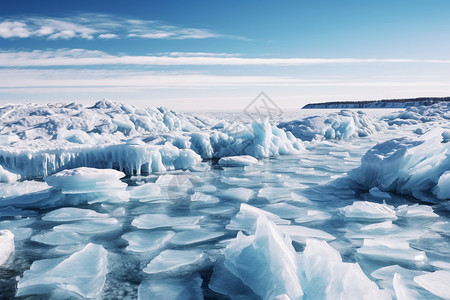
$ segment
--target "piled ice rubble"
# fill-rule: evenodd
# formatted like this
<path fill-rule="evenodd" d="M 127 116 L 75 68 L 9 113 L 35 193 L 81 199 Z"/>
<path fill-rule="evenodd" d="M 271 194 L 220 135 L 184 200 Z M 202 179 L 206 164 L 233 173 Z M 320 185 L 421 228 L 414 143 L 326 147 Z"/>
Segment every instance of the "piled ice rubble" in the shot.
<path fill-rule="evenodd" d="M 446 120 L 450 120 L 450 105 L 447 101 L 429 106 L 415 106 L 409 107 L 404 110 L 384 116 L 382 119 L 386 121 L 390 125 L 408 125 L 428 122 Z"/>
<path fill-rule="evenodd" d="M 227 126 L 212 126 L 221 122 L 204 117 L 204 121 L 191 115 L 181 114 L 162 108 L 138 109 L 128 105 L 103 100 L 90 107 L 77 104 L 19 105 L 0 107 L 0 181 L 12 181 L 17 179 L 47 176 L 64 169 L 81 167 L 114 168 L 129 174 L 151 173 L 176 169 L 191 169 L 203 159 L 219 158 L 229 156 L 249 155 L 255 158 L 260 158 L 299 152 L 303 147 L 302 142 L 291 134 L 271 124 L 267 121 L 242 125 L 240 130 Z M 247 159 L 246 164 L 251 161 Z"/>
<path fill-rule="evenodd" d="M 241 210 L 242 216 L 233 221 L 230 225 L 234 222 L 233 228 L 244 228 L 249 235 L 239 232 L 237 236 L 227 247 L 224 252 L 224 258 L 216 264 L 209 287 L 216 292 L 228 295 L 234 300 L 244 296 L 251 299 L 255 294 L 264 299 L 350 299 L 363 297 L 365 299 L 388 299 L 387 294 L 379 289 L 363 272 L 357 263 L 344 263 L 338 251 L 331 247 L 326 242 L 313 239 L 306 239 L 306 246 L 302 254 L 296 253 L 292 245 L 288 233 L 283 233 L 280 227 L 268 219 L 268 217 L 275 221 L 281 221 L 276 216 L 242 203 Z"/>
<path fill-rule="evenodd" d="M 296 137 L 302 140 L 310 141 L 314 139 L 319 139 L 323 138 L 328 139 L 347 139 L 355 137 L 364 137 L 375 133 L 381 130 L 380 124 L 371 120 L 364 112 L 360 111 L 356 112 L 347 110 L 342 110 L 338 113 L 333 113 L 326 116 L 316 116 L 305 118 L 305 119 L 279 123 L 278 127 L 290 132 Z"/>
<path fill-rule="evenodd" d="M 418 138 L 398 138 L 386 141 L 376 145 L 365 154 L 361 160 L 361 166 L 349 173 L 349 176 L 363 187 L 369 189 L 373 187 L 377 187 L 383 191 L 390 191 L 405 194 L 413 194 L 419 192 L 429 192 L 433 190 L 442 198 L 446 198 L 446 181 L 447 175 L 442 175 L 448 170 L 450 170 L 450 156 L 448 155 L 450 148 L 450 143 L 442 143 L 442 129 L 438 128 L 426 133 Z M 440 180 L 441 185 L 437 184 Z"/>

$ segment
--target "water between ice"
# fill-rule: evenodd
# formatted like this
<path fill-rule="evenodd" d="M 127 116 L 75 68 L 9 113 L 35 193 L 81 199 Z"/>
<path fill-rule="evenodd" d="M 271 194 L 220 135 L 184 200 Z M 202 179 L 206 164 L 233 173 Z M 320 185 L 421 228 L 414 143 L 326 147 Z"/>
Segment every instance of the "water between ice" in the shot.
<path fill-rule="evenodd" d="M 350 295 L 358 290 L 348 290 L 343 280 L 336 286 L 336 273 L 351 277 L 354 285 L 371 289 L 373 295 L 425 298 L 449 297 L 448 284 L 433 284 L 434 279 L 449 278 L 450 260 L 449 213 L 441 204 L 420 203 L 412 197 L 382 192 L 376 189 L 362 191 L 346 176 L 347 172 L 360 166 L 360 157 L 378 142 L 392 138 L 395 132 L 343 141 L 311 143 L 306 153 L 260 160 L 258 164 L 228 167 L 212 162 L 202 171 L 177 171 L 118 179 L 113 176 L 110 183 L 103 176 L 99 192 L 73 188 L 70 195 L 44 187 L 31 193 L 24 204 L 18 208 L 10 205 L 0 208 L 0 230 L 8 230 L 15 235 L 15 252 L 0 269 L 0 289 L 4 297 L 45 295 L 58 297 L 163 299 L 167 297 L 180 297 L 184 299 L 242 297 L 253 299 L 279 296 L 284 293 L 292 298 L 314 299 Z M 293 246 L 279 246 L 287 253 L 285 258 L 270 259 L 270 253 L 259 249 L 254 245 L 287 242 L 274 236 L 265 240 L 256 227 L 261 218 L 274 225 L 263 225 L 274 230 L 274 235 L 289 236 Z M 264 261 L 268 265 L 260 279 L 277 286 L 267 292 L 252 288 L 253 281 L 238 276 L 255 273 Z M 18 182 L 16 200 L 13 191 L 5 199 L 12 203 L 22 200 L 20 192 L 22 182 Z M 289 279 L 273 272 L 277 266 L 293 273 Z M 85 269 L 80 279 L 69 278 L 72 268 Z M 254 243 L 248 250 L 235 239 L 239 230 L 244 232 L 241 243 Z M 40 209 L 33 199 L 44 199 L 48 206 Z M 111 202 L 107 196 L 111 191 L 122 195 Z M 254 251 L 254 261 L 245 259 L 245 251 Z M 319 274 L 314 268 L 327 268 L 326 264 L 333 268 Z M 284 265 L 290 260 L 297 260 L 298 267 Z M 328 255 L 324 263 L 316 253 Z M 283 282 L 297 276 L 299 282 Z M 327 284 L 332 294 L 325 294 Z M 105 185 L 111 184 L 109 192 Z M 385 290 L 378 294 L 377 288 Z"/>

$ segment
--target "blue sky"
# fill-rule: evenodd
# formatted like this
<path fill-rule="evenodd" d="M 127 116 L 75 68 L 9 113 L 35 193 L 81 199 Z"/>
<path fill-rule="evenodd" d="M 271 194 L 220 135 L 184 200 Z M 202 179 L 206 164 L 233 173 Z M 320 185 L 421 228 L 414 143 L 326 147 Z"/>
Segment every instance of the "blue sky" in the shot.
<path fill-rule="evenodd" d="M 265 91 L 282 109 L 295 109 L 309 102 L 450 95 L 450 1 L 444 1 L 240 1 L 65 1 L 54 1 L 8 0 L 3 2 L 0 14 L 0 103 L 73 101 L 91 103 L 103 97 L 140 106 L 164 106 L 180 110 L 218 110 L 241 109 L 261 91 Z"/>

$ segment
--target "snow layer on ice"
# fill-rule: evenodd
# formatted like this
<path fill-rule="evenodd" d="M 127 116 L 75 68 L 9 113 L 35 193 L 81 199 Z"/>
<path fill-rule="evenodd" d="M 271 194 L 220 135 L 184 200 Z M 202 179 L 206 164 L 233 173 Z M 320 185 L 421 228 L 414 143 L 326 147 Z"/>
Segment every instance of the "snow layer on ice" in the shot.
<path fill-rule="evenodd" d="M 370 119 L 364 112 L 360 111 L 356 112 L 347 110 L 342 110 L 338 113 L 333 113 L 326 116 L 315 116 L 306 118 L 302 120 L 296 120 L 288 122 L 281 122 L 278 126 L 291 133 L 296 137 L 302 140 L 310 141 L 314 139 L 318 139 L 322 138 L 329 139 L 347 139 L 355 137 L 364 137 L 375 133 L 381 129 L 379 125 Z"/>
<path fill-rule="evenodd" d="M 14 252 L 15 246 L 14 240 L 14 236 L 12 232 L 8 230 L 0 230 L 0 267 L 5 264 L 5 263 L 8 259 Z"/>
<path fill-rule="evenodd" d="M 48 294 L 55 292 L 59 292 L 58 296 L 66 298 L 74 294 L 85 298 L 96 298 L 100 296 L 105 282 L 108 271 L 107 251 L 100 245 L 89 243 L 81 250 L 72 254 L 68 257 L 40 260 L 33 263 L 28 271 L 25 271 L 18 284 L 17 296 Z"/>

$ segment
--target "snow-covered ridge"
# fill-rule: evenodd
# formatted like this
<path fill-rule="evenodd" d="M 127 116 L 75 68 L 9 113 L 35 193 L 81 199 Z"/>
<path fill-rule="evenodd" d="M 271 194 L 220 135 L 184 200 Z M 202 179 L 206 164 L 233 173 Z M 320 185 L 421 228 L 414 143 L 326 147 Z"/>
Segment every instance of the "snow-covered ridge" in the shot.
<path fill-rule="evenodd" d="M 256 158 L 262 158 L 284 154 L 297 153 L 303 149 L 302 142 L 289 133 L 278 128 L 267 121 L 249 124 L 239 124 L 238 128 L 214 118 L 200 118 L 187 114 L 181 114 L 162 108 L 139 109 L 129 105 L 103 100 L 90 107 L 74 103 L 69 104 L 27 105 L 11 105 L 0 108 L 0 151 L 1 181 L 14 181 L 21 177 L 26 178 L 47 176 L 63 169 L 81 167 L 112 168 L 120 170 L 128 174 L 137 174 L 157 172 L 176 169 L 190 169 L 203 160 L 238 155 L 250 155 Z"/>

